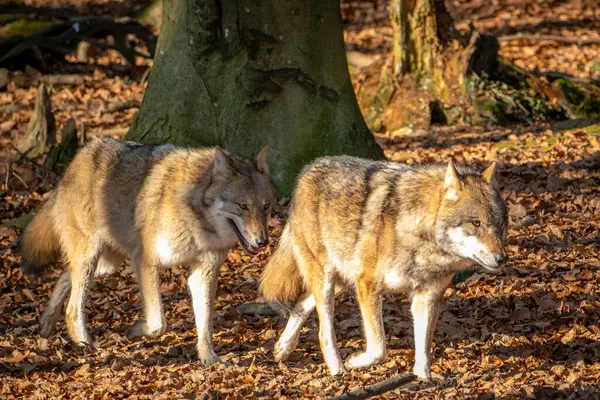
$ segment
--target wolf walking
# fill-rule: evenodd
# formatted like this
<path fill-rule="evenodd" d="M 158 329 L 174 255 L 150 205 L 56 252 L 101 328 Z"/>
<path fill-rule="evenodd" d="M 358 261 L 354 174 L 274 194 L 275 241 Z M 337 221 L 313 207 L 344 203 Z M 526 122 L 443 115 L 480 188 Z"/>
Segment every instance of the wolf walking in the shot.
<path fill-rule="evenodd" d="M 62 274 L 40 319 L 41 335 L 46 336 L 52 332 L 61 311 L 64 298 L 70 293 L 66 314 L 66 321 L 70 337 L 77 343 L 91 343 L 84 319 L 84 300 L 90 277 L 113 273 L 128 256 L 138 280 L 142 296 L 145 320 L 137 321 L 130 331 L 131 336 L 160 335 L 166 327 L 160 295 L 159 266 L 191 265 L 188 285 L 191 293 L 198 335 L 198 356 L 204 366 L 218 361 L 212 342 L 212 319 L 218 271 L 229 249 L 239 241 L 247 252 L 254 254 L 268 242 L 267 222 L 275 199 L 275 189 L 269 176 L 266 147 L 252 160 L 230 154 L 218 148 L 186 149 L 169 145 L 153 146 L 108 139 L 93 141 L 81 150 L 72 162 L 56 189 L 26 229 L 21 240 L 24 264 L 45 265 L 62 255 L 69 266 Z"/>
<path fill-rule="evenodd" d="M 382 361 L 387 356 L 382 315 L 382 293 L 389 291 L 407 293 L 413 298 L 411 309 L 414 321 L 415 358 L 414 373 L 421 378 L 431 378 L 430 357 L 433 335 L 444 292 L 455 273 L 476 264 L 495 273 L 507 258 L 504 247 L 507 224 L 507 210 L 496 183 L 493 164 L 481 174 L 469 168 L 456 168 L 451 161 L 448 165 L 409 166 L 390 162 L 377 162 L 344 156 L 320 158 L 305 168 L 299 178 L 293 198 L 289 217 L 278 246 L 265 268 L 259 289 L 267 300 L 292 306 L 288 322 L 275 347 L 274 354 L 277 361 L 285 360 L 296 347 L 301 327 L 315 307 L 318 313 L 320 346 L 331 375 L 347 372 L 347 368 L 367 367 Z M 366 343 L 366 350 L 353 354 L 343 363 L 337 348 L 333 317 L 335 296 L 349 287 L 355 290 L 362 317 Z"/>

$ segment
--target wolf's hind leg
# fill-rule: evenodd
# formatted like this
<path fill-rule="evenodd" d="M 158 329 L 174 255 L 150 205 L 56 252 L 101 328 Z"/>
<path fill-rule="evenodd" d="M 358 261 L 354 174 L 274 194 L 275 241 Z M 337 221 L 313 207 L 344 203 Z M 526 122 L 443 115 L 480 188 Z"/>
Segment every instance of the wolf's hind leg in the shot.
<path fill-rule="evenodd" d="M 40 332 L 40 337 L 49 337 L 52 333 L 61 314 L 64 301 L 71 289 L 71 273 L 67 268 L 61 275 L 56 283 L 51 296 L 47 304 L 39 318 Z M 115 272 L 120 264 L 124 261 L 125 257 L 111 250 L 104 249 L 95 268 L 94 277 L 99 277 L 111 274 Z"/>
<path fill-rule="evenodd" d="M 56 283 L 50 298 L 47 304 L 39 318 L 40 334 L 41 337 L 49 337 L 52 333 L 57 322 L 61 314 L 64 301 L 71 288 L 71 274 L 69 270 L 64 270 Z"/>
<path fill-rule="evenodd" d="M 309 292 L 305 292 L 300 298 L 292 310 L 285 328 L 283 332 L 274 347 L 274 360 L 278 362 L 286 360 L 296 347 L 298 342 L 300 331 L 302 327 L 312 312 L 315 308 L 315 297 Z"/>
<path fill-rule="evenodd" d="M 100 249 L 87 238 L 71 238 L 74 245 L 67 251 L 67 257 L 69 264 L 71 280 L 71 292 L 69 301 L 67 306 L 66 317 L 67 328 L 73 341 L 78 344 L 91 344 L 91 340 L 85 325 L 85 316 L 84 307 L 89 281 L 95 270 L 99 259 Z"/>
<path fill-rule="evenodd" d="M 382 298 L 381 289 L 378 283 L 367 276 L 358 276 L 356 285 L 357 297 L 361 312 L 366 340 L 366 351 L 352 354 L 346 361 L 347 368 L 359 368 L 368 367 L 380 363 L 386 356 L 386 350 L 384 330 L 382 315 Z"/>
<path fill-rule="evenodd" d="M 213 328 L 213 317 L 218 275 L 220 267 L 225 258 L 226 253 L 218 251 L 209 251 L 201 255 L 193 266 L 188 281 L 188 286 L 191 293 L 197 331 L 198 340 L 197 345 L 198 358 L 203 366 L 207 366 L 220 361 L 213 348 L 212 332 Z"/>
<path fill-rule="evenodd" d="M 315 308 L 315 298 L 310 292 L 306 292 L 301 296 L 292 310 L 285 328 L 283 332 L 274 347 L 274 358 L 276 362 L 285 361 L 289 356 L 297 346 L 301 329 L 304 325 L 306 321 Z M 346 286 L 336 284 L 335 289 L 335 297 L 346 291 Z"/>

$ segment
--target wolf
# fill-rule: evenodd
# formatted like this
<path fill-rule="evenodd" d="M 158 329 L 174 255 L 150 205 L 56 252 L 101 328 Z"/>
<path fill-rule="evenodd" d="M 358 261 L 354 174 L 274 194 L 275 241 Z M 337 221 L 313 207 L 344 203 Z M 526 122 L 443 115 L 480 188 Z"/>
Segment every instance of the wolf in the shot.
<path fill-rule="evenodd" d="M 112 139 L 104 139 L 91 142 L 79 151 L 54 191 L 23 233 L 20 244 L 24 265 L 33 268 L 49 264 L 62 255 L 69 268 L 62 273 L 39 321 L 42 336 L 50 335 L 60 315 L 64 298 L 71 292 L 65 314 L 69 336 L 77 344 L 92 344 L 85 325 L 84 306 L 86 291 L 90 278 L 112 274 L 127 257 L 139 281 L 145 319 L 137 321 L 128 332 L 130 336 L 158 336 L 165 330 L 165 319 L 160 297 L 159 268 L 175 265 L 190 265 L 190 274 L 187 282 L 191 294 L 198 336 L 198 358 L 204 366 L 220 361 L 212 347 L 212 321 L 218 271 L 227 253 L 238 241 L 249 254 L 256 254 L 268 244 L 268 221 L 275 199 L 275 190 L 268 170 L 266 146 L 253 160 L 238 156 L 218 148 L 179 148 L 172 145 L 145 145 Z"/>
<path fill-rule="evenodd" d="M 346 156 L 319 158 L 301 172 L 291 202 L 290 215 L 276 249 L 261 275 L 260 290 L 265 300 L 290 309 L 287 325 L 275 345 L 274 356 L 276 361 L 285 360 L 297 346 L 300 329 L 315 307 L 319 318 L 319 342 L 324 359 L 332 376 L 343 373 L 349 369 L 367 367 L 383 361 L 386 356 L 385 336 L 382 315 L 382 293 L 405 293 L 412 297 L 411 309 L 414 322 L 415 357 L 414 374 L 423 379 L 431 379 L 430 358 L 433 336 L 444 293 L 455 273 L 478 264 L 487 271 L 497 273 L 507 258 L 505 247 L 507 227 L 507 207 L 499 192 L 494 163 L 482 173 L 467 167 L 455 167 L 454 163 L 412 166 L 386 161 L 372 161 Z M 335 295 L 353 288 L 360 309 L 366 341 L 366 350 L 350 355 L 343 363 L 337 347 L 334 329 L 334 307 Z"/>

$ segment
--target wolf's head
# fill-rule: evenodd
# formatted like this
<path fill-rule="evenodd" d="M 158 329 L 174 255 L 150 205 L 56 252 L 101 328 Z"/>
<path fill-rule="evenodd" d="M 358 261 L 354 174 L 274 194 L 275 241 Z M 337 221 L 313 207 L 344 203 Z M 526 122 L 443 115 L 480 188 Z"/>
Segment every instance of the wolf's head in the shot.
<path fill-rule="evenodd" d="M 212 207 L 214 211 L 213 215 L 219 225 L 227 225 L 234 232 L 243 248 L 250 254 L 257 254 L 261 247 L 268 245 L 268 220 L 274 204 L 276 202 L 275 189 L 269 174 L 267 163 L 268 148 L 266 147 L 252 160 L 236 156 L 219 148 L 215 148 L 215 155 L 210 187 L 205 192 L 203 201 L 206 206 Z"/>
<path fill-rule="evenodd" d="M 440 205 L 435 225 L 436 235 L 436 240 L 441 247 L 450 253 L 473 260 L 488 270 L 497 271 L 502 263 L 507 260 L 504 244 L 506 236 L 508 219 L 506 205 L 499 192 L 497 183 L 494 175 L 495 167 L 495 162 L 481 174 L 467 172 L 459 174 L 451 160 L 446 170 Z"/>

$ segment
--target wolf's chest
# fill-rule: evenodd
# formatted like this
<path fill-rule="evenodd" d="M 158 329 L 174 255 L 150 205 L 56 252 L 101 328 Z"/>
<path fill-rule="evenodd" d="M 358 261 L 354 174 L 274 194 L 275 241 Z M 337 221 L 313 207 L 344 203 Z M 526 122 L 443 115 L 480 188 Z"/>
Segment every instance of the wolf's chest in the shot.
<path fill-rule="evenodd" d="M 399 268 L 395 268 L 390 270 L 389 270 L 384 274 L 384 278 L 383 280 L 386 290 L 394 292 L 410 292 L 414 290 L 419 286 L 419 282 L 405 273 Z"/>

